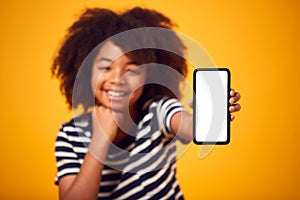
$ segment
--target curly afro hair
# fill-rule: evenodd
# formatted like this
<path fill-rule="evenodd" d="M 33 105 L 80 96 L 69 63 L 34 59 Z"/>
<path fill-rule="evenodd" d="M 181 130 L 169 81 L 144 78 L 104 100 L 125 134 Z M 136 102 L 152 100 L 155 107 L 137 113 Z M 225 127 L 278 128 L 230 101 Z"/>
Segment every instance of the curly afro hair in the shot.
<path fill-rule="evenodd" d="M 136 7 L 124 12 L 118 13 L 108 9 L 96 8 L 90 8 L 85 10 L 79 18 L 68 29 L 66 36 L 55 57 L 51 69 L 52 75 L 59 79 L 60 83 L 60 90 L 66 98 L 69 108 L 76 108 L 81 105 L 86 111 L 95 104 L 95 98 L 92 91 L 90 82 L 92 69 L 92 60 L 101 47 L 101 43 L 107 40 L 111 40 L 116 45 L 120 47 L 128 55 L 140 60 L 140 63 L 155 63 L 165 65 L 172 68 L 177 73 L 185 77 L 187 73 L 187 65 L 184 58 L 185 46 L 177 35 L 173 32 L 166 34 L 152 35 L 147 34 L 147 29 L 145 34 L 133 35 L 125 40 L 119 37 L 111 39 L 114 35 L 133 29 L 147 27 L 156 27 L 171 30 L 176 26 L 170 19 L 157 11 L 138 7 Z M 153 77 L 162 79 L 167 82 L 165 86 L 158 84 L 146 84 L 139 101 L 139 108 L 143 108 L 146 102 L 165 96 L 173 98 L 181 98 L 180 87 L 181 77 L 177 76 L 173 76 L 167 72 L 158 71 L 158 68 L 153 67 L 147 72 L 147 76 L 149 83 Z M 152 43 L 152 48 L 138 49 L 128 52 L 137 43 L 148 43 Z M 175 53 L 158 48 L 153 47 L 162 45 L 168 46 L 168 48 L 175 49 Z"/>

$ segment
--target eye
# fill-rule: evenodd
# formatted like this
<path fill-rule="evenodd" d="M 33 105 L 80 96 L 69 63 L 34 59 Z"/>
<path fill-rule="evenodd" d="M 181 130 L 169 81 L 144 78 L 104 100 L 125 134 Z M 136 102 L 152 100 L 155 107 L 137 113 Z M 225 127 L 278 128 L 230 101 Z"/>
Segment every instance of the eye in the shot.
<path fill-rule="evenodd" d="M 141 70 L 137 68 L 132 68 L 127 70 L 129 73 L 139 75 L 141 72 Z"/>
<path fill-rule="evenodd" d="M 96 68 L 100 71 L 107 71 L 111 68 L 108 66 L 100 66 Z"/>

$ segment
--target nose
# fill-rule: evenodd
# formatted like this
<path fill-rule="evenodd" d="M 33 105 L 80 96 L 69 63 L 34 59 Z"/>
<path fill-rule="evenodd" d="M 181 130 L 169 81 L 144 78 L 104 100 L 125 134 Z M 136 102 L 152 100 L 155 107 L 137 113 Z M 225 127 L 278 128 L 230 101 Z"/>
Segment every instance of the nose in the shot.
<path fill-rule="evenodd" d="M 120 84 L 124 84 L 125 83 L 124 72 L 123 74 L 122 70 L 118 69 L 113 69 L 115 70 L 112 70 L 109 79 L 110 77 L 110 83 L 112 84 L 116 84 L 116 85 Z"/>

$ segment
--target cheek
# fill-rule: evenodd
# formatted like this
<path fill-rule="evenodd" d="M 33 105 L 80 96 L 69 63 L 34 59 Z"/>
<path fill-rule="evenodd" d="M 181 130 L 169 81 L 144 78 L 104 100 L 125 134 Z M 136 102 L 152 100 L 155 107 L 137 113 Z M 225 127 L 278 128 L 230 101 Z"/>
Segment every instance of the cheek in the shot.
<path fill-rule="evenodd" d="M 93 91 L 94 94 L 96 90 L 100 83 L 100 75 L 102 74 L 93 73 L 91 77 L 91 87 Z"/>
<path fill-rule="evenodd" d="M 145 77 L 143 76 L 144 77 L 140 77 L 137 79 L 132 79 L 130 85 L 131 83 L 132 97 L 133 98 L 138 99 L 141 95 L 143 91 L 145 83 Z"/>
<path fill-rule="evenodd" d="M 144 79 L 146 79 L 145 75 L 143 75 L 129 79 L 130 84 L 129 82 L 130 86 L 131 84 L 131 88 L 134 88 L 136 90 L 139 88 L 144 86 L 146 80 Z"/>
<path fill-rule="evenodd" d="M 142 94 L 144 88 L 142 85 L 141 87 L 135 88 L 135 89 L 131 94 L 129 98 L 129 104 L 135 104 L 140 98 Z"/>
<path fill-rule="evenodd" d="M 98 84 L 97 79 L 92 76 L 91 81 L 91 86 L 93 94 L 95 94 L 95 90 L 96 90 Z"/>

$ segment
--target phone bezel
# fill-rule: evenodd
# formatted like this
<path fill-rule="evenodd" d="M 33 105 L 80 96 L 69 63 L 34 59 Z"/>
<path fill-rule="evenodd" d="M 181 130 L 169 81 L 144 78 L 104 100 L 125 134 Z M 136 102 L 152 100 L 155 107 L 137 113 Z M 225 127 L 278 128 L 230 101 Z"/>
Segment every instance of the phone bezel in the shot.
<path fill-rule="evenodd" d="M 198 145 L 214 145 L 212 144 L 219 145 L 226 145 L 230 143 L 230 114 L 229 109 L 230 103 L 229 105 L 230 94 L 230 90 L 231 74 L 229 69 L 227 68 L 198 68 L 194 70 L 193 75 L 193 111 L 194 109 L 193 116 L 193 142 Z M 197 141 L 196 138 L 196 113 L 196 88 L 197 82 L 196 77 L 196 73 L 200 71 L 226 71 L 227 73 L 227 100 L 226 104 L 227 110 L 227 140 L 225 141 Z"/>

